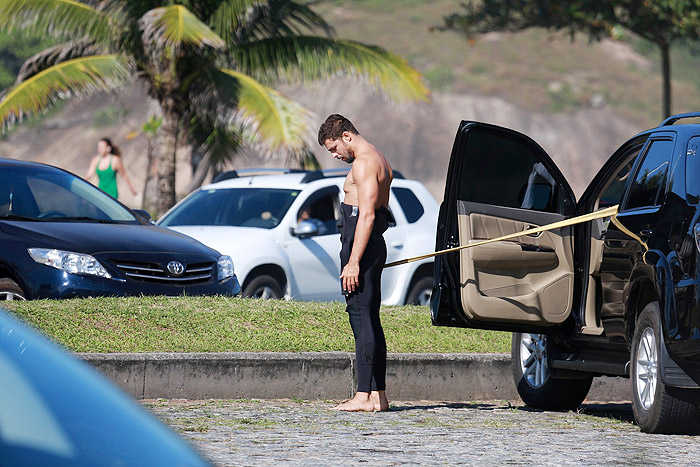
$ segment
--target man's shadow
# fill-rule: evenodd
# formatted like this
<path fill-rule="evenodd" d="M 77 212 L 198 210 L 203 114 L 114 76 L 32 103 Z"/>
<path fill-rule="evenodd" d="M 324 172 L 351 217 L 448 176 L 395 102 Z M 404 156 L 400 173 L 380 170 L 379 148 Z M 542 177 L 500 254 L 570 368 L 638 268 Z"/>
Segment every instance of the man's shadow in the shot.
<path fill-rule="evenodd" d="M 515 404 L 507 401 L 497 403 L 481 402 L 469 402 L 453 403 L 449 402 L 420 405 L 391 406 L 389 411 L 396 412 L 411 410 L 427 410 L 444 408 L 451 409 L 470 409 L 484 411 L 509 410 L 527 412 L 546 412 L 546 410 L 537 409 L 519 404 Z M 634 419 L 630 402 L 584 402 L 576 409 L 571 411 L 580 414 L 609 419 L 614 419 L 626 422 L 633 423 Z M 569 412 L 569 410 L 556 411 L 559 412 Z"/>

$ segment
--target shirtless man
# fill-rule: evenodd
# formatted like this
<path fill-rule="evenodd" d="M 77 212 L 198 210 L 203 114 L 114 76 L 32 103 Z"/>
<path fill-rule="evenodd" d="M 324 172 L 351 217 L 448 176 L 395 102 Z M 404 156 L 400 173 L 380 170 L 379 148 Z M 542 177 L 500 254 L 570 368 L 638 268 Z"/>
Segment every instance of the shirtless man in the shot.
<path fill-rule="evenodd" d="M 393 176 L 391 167 L 382 153 L 360 135 L 351 122 L 341 115 L 333 114 L 320 126 L 318 140 L 334 157 L 353 165 L 344 182 L 345 199 L 342 204 L 341 257 L 342 272 L 340 278 L 355 342 L 358 373 L 358 390 L 353 398 L 339 405 L 334 409 L 345 411 L 384 411 L 389 407 L 385 392 L 386 354 L 386 344 L 379 314 L 381 299 L 381 273 L 386 260 L 386 246 L 382 235 L 393 219 L 388 209 L 389 189 Z"/>

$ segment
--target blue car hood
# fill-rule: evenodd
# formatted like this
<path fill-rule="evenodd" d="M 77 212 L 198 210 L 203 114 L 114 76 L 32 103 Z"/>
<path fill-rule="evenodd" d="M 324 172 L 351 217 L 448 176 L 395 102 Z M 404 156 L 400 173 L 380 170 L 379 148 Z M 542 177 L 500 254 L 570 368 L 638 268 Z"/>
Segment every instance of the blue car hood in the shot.
<path fill-rule="evenodd" d="M 118 251 L 145 252 L 197 253 L 218 256 L 216 251 L 185 235 L 154 225 L 87 223 L 89 222 L 41 222 L 8 221 L 0 223 L 0 229 L 3 233 L 23 238 L 27 243 L 36 242 L 35 247 L 52 248 L 90 254 L 94 254 Z"/>

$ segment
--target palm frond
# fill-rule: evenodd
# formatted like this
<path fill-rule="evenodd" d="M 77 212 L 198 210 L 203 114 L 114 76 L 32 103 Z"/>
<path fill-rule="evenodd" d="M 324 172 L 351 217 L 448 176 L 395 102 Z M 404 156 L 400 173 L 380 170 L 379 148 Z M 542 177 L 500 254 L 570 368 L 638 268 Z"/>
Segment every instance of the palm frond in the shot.
<path fill-rule="evenodd" d="M 208 46 L 219 50 L 225 47 L 224 41 L 204 23 L 182 5 L 171 5 L 148 11 L 139 21 L 140 26 L 144 34 L 144 42 L 154 44 L 158 49 L 179 48 L 186 46 L 201 48 Z"/>
<path fill-rule="evenodd" d="M 238 39 L 237 32 L 245 22 L 247 17 L 252 13 L 255 7 L 264 4 L 265 0 L 228 0 L 223 2 L 214 12 L 210 18 L 209 23 L 214 31 L 221 36 L 227 44 L 234 44 Z"/>
<path fill-rule="evenodd" d="M 194 118 L 190 124 L 190 131 L 188 135 L 188 141 L 198 148 L 203 157 L 202 163 L 208 164 L 212 170 L 220 170 L 227 162 L 231 162 L 239 153 L 241 148 L 242 136 L 235 127 L 228 125 L 222 125 L 217 122 L 212 123 L 202 119 Z"/>
<path fill-rule="evenodd" d="M 239 80 L 217 68 L 206 69 L 190 82 L 187 99 L 189 112 L 184 117 L 198 122 L 198 126 L 211 128 L 229 125 L 230 115 L 239 107 L 240 91 L 240 85 Z"/>
<path fill-rule="evenodd" d="M 229 69 L 221 70 L 235 79 L 238 83 L 240 91 L 239 109 L 234 115 L 232 123 L 240 128 L 245 138 L 244 142 L 252 144 L 266 151 L 268 155 L 283 153 L 288 157 L 295 157 L 304 151 L 309 145 L 309 138 L 311 123 L 308 111 L 300 105 L 243 73 Z"/>
<path fill-rule="evenodd" d="M 21 82 L 49 67 L 68 60 L 81 57 L 105 54 L 104 49 L 90 40 L 81 40 L 57 45 L 46 49 L 25 60 L 18 72 L 16 81 Z"/>
<path fill-rule="evenodd" d="M 309 81 L 338 76 L 362 79 L 382 91 L 391 98 L 397 101 L 427 100 L 429 92 L 422 80 L 420 73 L 408 64 L 406 60 L 379 47 L 367 45 L 352 41 L 321 37 L 298 36 L 262 40 L 248 45 L 235 48 L 230 51 L 238 69 L 261 80 L 275 80 L 281 78 Z"/>
<path fill-rule="evenodd" d="M 240 42 L 248 42 L 266 38 L 301 35 L 315 31 L 319 31 L 328 36 L 333 35 L 334 31 L 333 27 L 307 5 L 294 0 L 268 0 L 256 6 L 247 17 L 238 34 Z"/>
<path fill-rule="evenodd" d="M 47 33 L 63 37 L 78 38 L 87 36 L 97 40 L 109 39 L 111 23 L 110 17 L 87 4 L 72 0 L 3 0 L 0 4 L 0 28 L 10 32 L 21 31 L 33 36 L 45 37 Z"/>
<path fill-rule="evenodd" d="M 5 128 L 12 123 L 25 117 L 45 110 L 54 102 L 59 99 L 66 99 L 76 95 L 84 94 L 113 89 L 124 82 L 129 75 L 129 62 L 125 57 L 117 55 L 103 55 L 75 59 L 57 64 L 10 88 L 0 96 L 0 124 Z"/>

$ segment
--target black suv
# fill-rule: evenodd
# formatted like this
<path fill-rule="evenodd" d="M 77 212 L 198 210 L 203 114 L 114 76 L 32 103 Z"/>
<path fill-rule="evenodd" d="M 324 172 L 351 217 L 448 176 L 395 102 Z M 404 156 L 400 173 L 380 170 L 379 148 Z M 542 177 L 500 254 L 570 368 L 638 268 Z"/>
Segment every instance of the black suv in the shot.
<path fill-rule="evenodd" d="M 700 123 L 684 123 L 700 117 L 700 113 L 671 116 L 658 127 L 635 135 L 611 156 L 577 202 L 568 183 L 544 150 L 530 138 L 511 130 L 477 122 L 461 121 L 452 152 L 438 223 L 436 251 L 522 231 L 619 205 L 617 215 L 448 253 L 436 258 L 431 313 L 434 325 L 514 331 L 512 343 L 513 373 L 518 392 L 526 404 L 541 409 L 568 409 L 577 407 L 586 397 L 593 377 L 602 375 L 630 377 L 632 385 L 634 418 L 643 431 L 658 433 L 698 433 L 700 429 L 700 225 Z"/>

